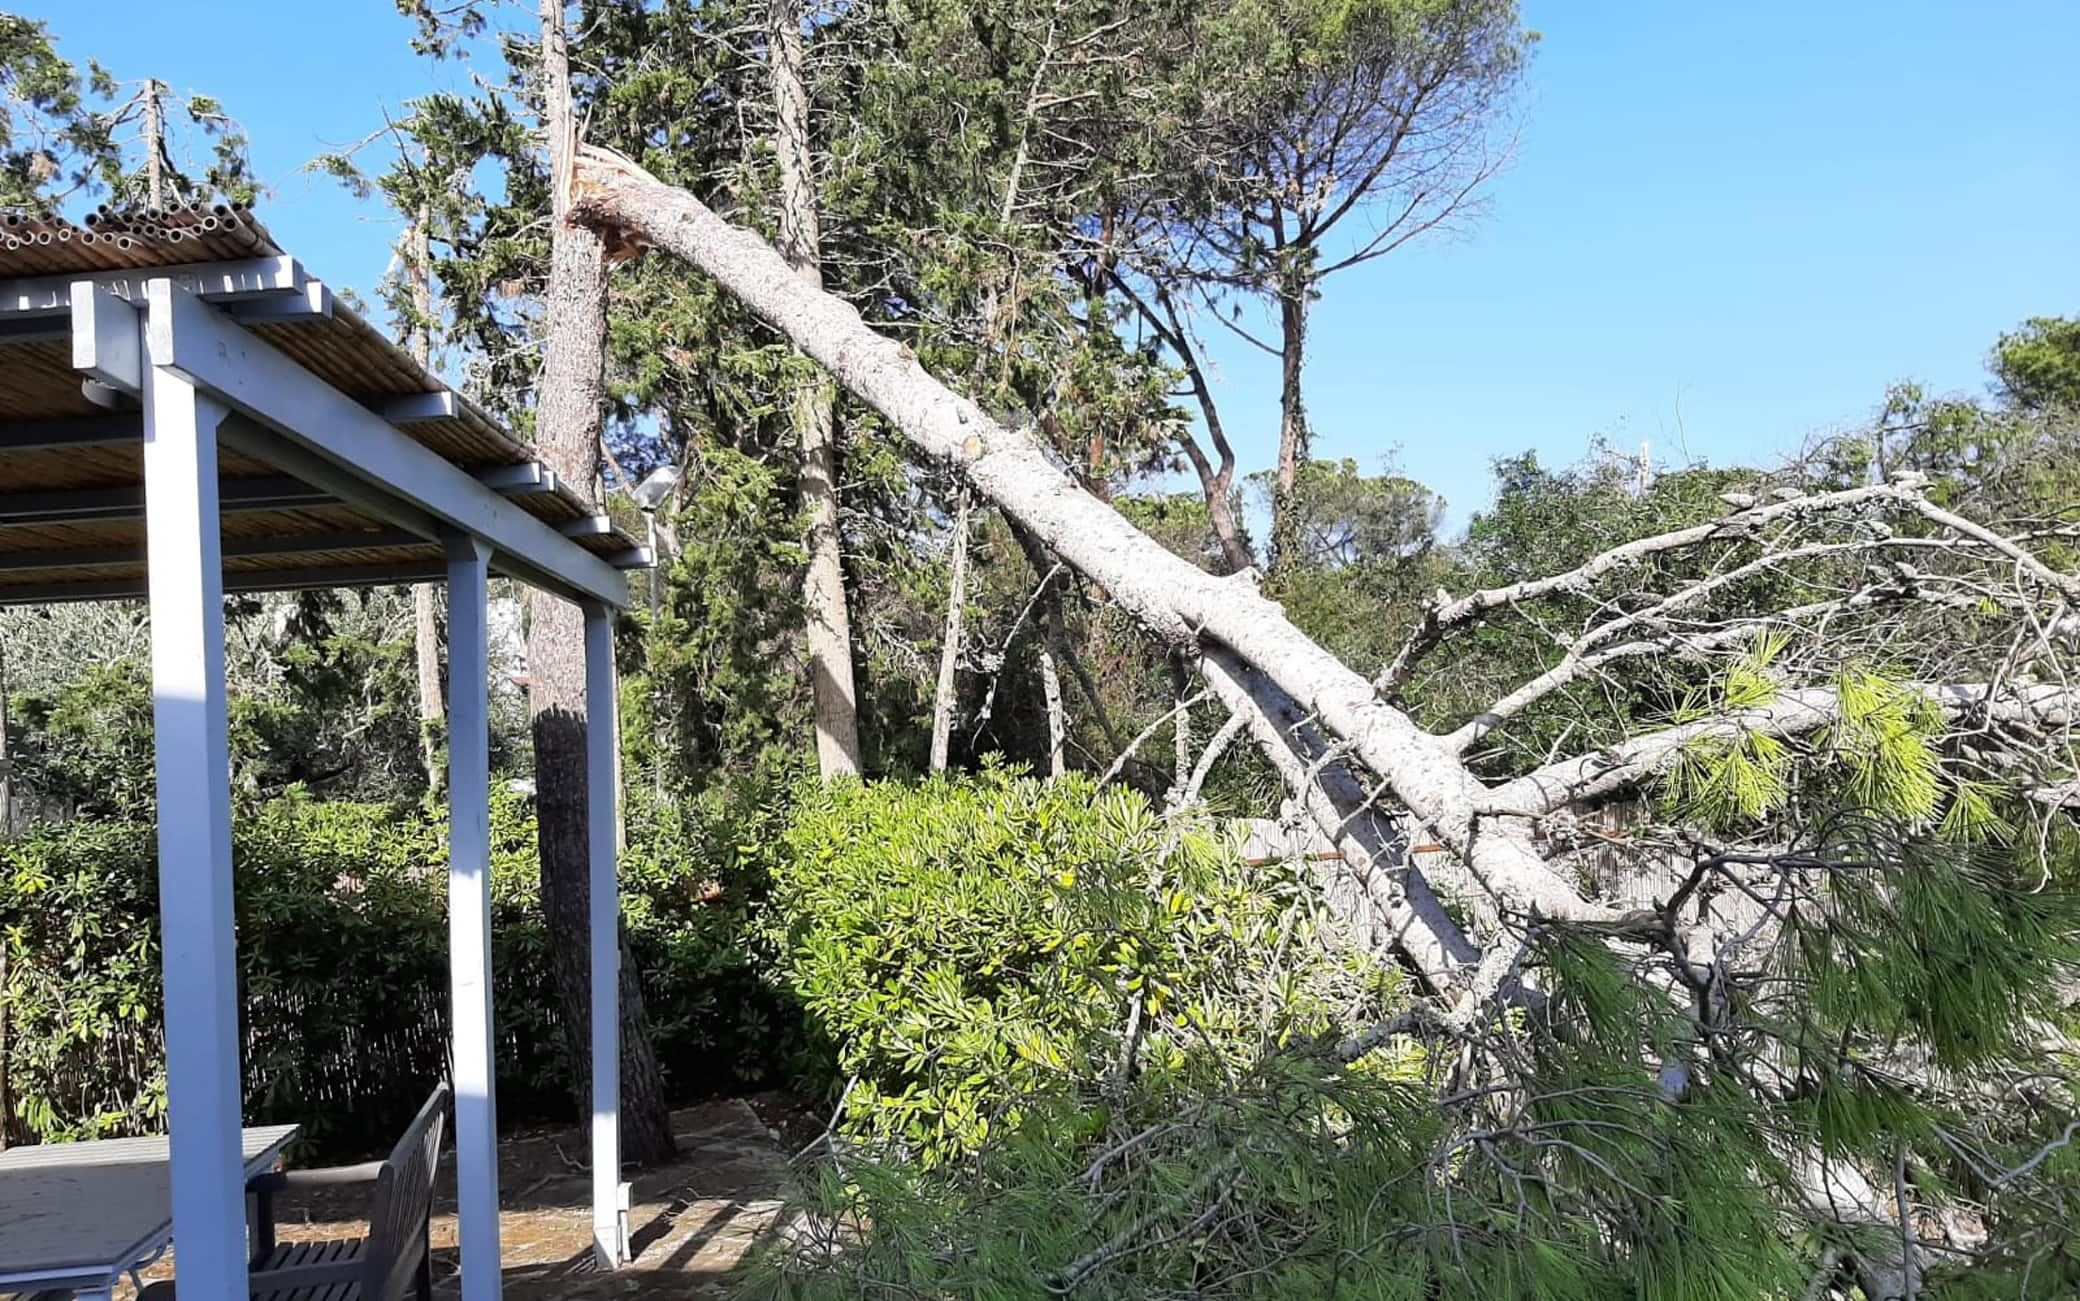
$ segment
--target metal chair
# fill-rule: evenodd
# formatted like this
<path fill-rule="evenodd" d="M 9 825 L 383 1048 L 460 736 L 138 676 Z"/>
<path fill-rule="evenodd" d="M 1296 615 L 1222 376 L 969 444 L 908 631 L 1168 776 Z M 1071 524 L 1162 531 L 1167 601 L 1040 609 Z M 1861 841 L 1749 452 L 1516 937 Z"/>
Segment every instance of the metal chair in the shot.
<path fill-rule="evenodd" d="M 386 1160 L 354 1166 L 264 1173 L 246 1185 L 257 1201 L 255 1253 L 250 1272 L 250 1295 L 253 1301 L 404 1301 L 409 1295 L 421 1301 L 431 1299 L 430 1218 L 435 1173 L 450 1090 L 445 1082 L 437 1087 Z M 273 1214 L 275 1194 L 303 1189 L 373 1182 L 366 1238 L 276 1245 Z M 176 1301 L 176 1280 L 151 1284 L 137 1301 Z"/>

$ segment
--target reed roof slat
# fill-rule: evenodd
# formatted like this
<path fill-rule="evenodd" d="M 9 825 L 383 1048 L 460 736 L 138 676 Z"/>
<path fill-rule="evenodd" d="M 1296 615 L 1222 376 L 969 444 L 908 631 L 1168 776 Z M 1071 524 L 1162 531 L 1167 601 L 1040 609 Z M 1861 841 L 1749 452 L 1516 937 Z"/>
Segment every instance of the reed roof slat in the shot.
<path fill-rule="evenodd" d="M 141 483 L 141 431 L 132 439 L 100 433 L 70 445 L 44 439 L 41 427 L 12 449 L 3 435 L 9 422 L 109 421 L 106 394 L 90 398 L 73 366 L 65 317 L 0 319 L 0 555 L 142 545 L 142 519 L 52 520 L 5 516 L 7 495 L 114 489 Z M 270 233 L 248 210 L 222 205 L 209 209 L 98 211 L 81 223 L 16 215 L 0 218 L 0 281 L 104 276 L 285 255 Z M 327 315 L 284 316 L 277 312 L 256 313 L 245 327 L 333 388 L 372 408 L 394 399 L 447 391 L 446 383 L 344 304 L 334 301 Z M 244 510 L 222 516 L 226 573 L 263 571 L 275 560 L 252 549 L 256 539 L 380 531 L 385 523 L 349 505 Z M 460 393 L 451 416 L 396 425 L 404 434 L 472 475 L 532 462 L 532 449 Z M 388 560 L 407 568 L 438 561 L 440 548 L 430 545 L 293 551 L 294 570 L 351 569 L 359 582 Z M 558 481 L 555 491 L 515 495 L 514 505 L 555 527 L 590 517 L 597 509 L 580 487 Z M 571 539 L 587 552 L 612 558 L 639 548 L 640 539 L 621 527 Z M 226 480 L 281 476 L 281 469 L 227 447 L 220 449 L 220 472 Z M 64 580 L 120 580 L 138 577 L 141 565 L 64 567 Z M 10 587 L 48 587 L 53 571 L 0 568 L 0 602 Z"/>

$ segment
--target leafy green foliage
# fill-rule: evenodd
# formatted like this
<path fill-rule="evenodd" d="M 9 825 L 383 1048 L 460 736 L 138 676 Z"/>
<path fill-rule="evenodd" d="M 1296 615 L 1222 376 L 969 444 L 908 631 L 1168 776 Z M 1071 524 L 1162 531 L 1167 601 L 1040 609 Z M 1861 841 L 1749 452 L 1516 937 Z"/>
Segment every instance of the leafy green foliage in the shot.
<path fill-rule="evenodd" d="M 50 212 L 54 198 L 108 176 L 116 165 L 114 144 L 108 126 L 87 109 L 87 84 L 73 65 L 58 54 L 45 23 L 10 14 L 0 14 L 0 208 Z"/>
<path fill-rule="evenodd" d="M 1166 827 L 1139 795 L 1072 777 L 1046 784 L 999 766 L 966 780 L 842 787 L 808 797 L 788 831 L 773 876 L 770 931 L 784 982 L 835 1046 L 837 1072 L 853 1084 L 846 1113 L 859 1135 L 896 1142 L 931 1165 L 982 1144 L 994 1131 L 1017 1127 L 1025 1107 L 1105 1074 L 1127 1018 L 1142 1024 L 1138 1046 L 1153 1074 L 1183 1078 L 1219 1068 L 1199 1050 L 1220 1043 L 1236 1056 L 1265 1029 L 1228 996 L 1231 989 L 1273 979 L 1267 962 L 1297 945 L 1309 921 L 1275 905 L 1296 903 L 1289 889 L 1236 869 L 1231 850 L 1207 833 Z M 1310 982 L 1330 975 L 1303 965 L 1278 1016 L 1289 1034 L 1323 1026 L 1329 1005 Z"/>
<path fill-rule="evenodd" d="M 236 650 L 241 688 L 231 694 L 229 736 L 234 765 L 234 791 L 244 800 L 261 800 L 295 789 L 353 800 L 414 799 L 424 791 L 412 650 L 408 640 L 371 638 L 367 626 L 344 618 L 345 602 L 339 593 L 314 593 L 263 613 L 257 605 L 231 613 L 246 635 Z M 135 658 L 85 663 L 76 677 L 22 693 L 13 701 L 21 782 L 52 810 L 122 821 L 146 816 L 154 805 L 153 725 L 148 666 Z"/>
<path fill-rule="evenodd" d="M 157 142 L 165 203 L 252 202 L 259 190 L 249 168 L 245 132 L 214 97 L 177 93 L 158 81 L 120 82 L 98 63 L 89 62 L 85 73 L 59 53 L 46 23 L 0 12 L 0 208 L 50 217 L 81 197 L 106 197 L 119 204 L 143 204 L 149 200 L 144 153 L 155 145 L 142 134 L 149 98 L 163 128 Z M 209 154 L 200 162 L 180 157 L 164 127 L 180 120 Z"/>
<path fill-rule="evenodd" d="M 444 823 L 392 806 L 284 799 L 242 813 L 235 826 L 246 1115 L 259 1120 L 296 1120 L 321 1152 L 377 1151 L 394 1136 L 445 1069 L 448 973 Z M 7 1073 L 19 1128 L 43 1140 L 148 1132 L 164 1123 L 157 865 L 149 823 L 77 821 L 0 843 L 0 940 L 6 944 Z M 743 935 L 760 884 L 713 808 L 682 815 L 649 810 L 633 821 L 622 873 L 625 907 L 660 1053 L 676 1089 L 688 1094 L 763 1083 L 799 1050 L 792 1016 L 751 971 Z M 510 1120 L 564 1114 L 572 1088 L 538 900 L 534 826 L 527 806 L 503 792 L 493 800 L 493 924 L 500 1109 Z"/>
<path fill-rule="evenodd" d="M 148 678 L 138 663 L 125 660 L 84 666 L 77 680 L 43 693 L 27 693 L 11 702 L 11 749 L 20 782 L 49 801 L 87 817 L 127 821 L 155 807 L 155 779 L 152 761 L 153 708 Z"/>
<path fill-rule="evenodd" d="M 964 781 L 840 788 L 808 797 L 775 865 L 770 929 L 779 971 L 832 1045 L 844 1098 L 838 1132 L 801 1193 L 811 1220 L 764 1261 L 759 1284 L 770 1296 L 835 1297 L 880 1290 L 919 1295 L 1151 1297 L 1748 1298 L 1789 1293 L 1804 1283 L 1801 1249 L 1780 1232 L 1780 1118 L 1734 1080 L 1713 1074 L 1675 1100 L 1656 1083 L 1661 1063 L 1684 1051 L 1692 1022 L 1604 944 L 1556 932 L 1540 943 L 1535 964 L 1555 999 L 1512 1036 L 1523 1059 L 1506 1105 L 1464 1076 L 1443 1104 L 1434 1092 L 1456 1053 L 1402 1038 L 1370 1053 L 1339 1048 L 1348 1030 L 1392 1008 L 1399 992 L 1338 958 L 1332 935 L 1286 877 L 1240 866 L 1204 832 L 1164 825 L 1130 794 L 1096 795 L 1073 778 L 1046 785 L 994 767 Z"/>
<path fill-rule="evenodd" d="M 2019 407 L 2035 410 L 2058 407 L 2072 410 L 2080 407 L 2080 318 L 2036 317 L 2025 321 L 2016 331 L 2003 334 L 1995 347 L 1990 365 L 2006 399 Z"/>
<path fill-rule="evenodd" d="M 1439 553 L 1444 502 L 1429 490 L 1388 468 L 1376 475 L 1361 474 L 1354 460 L 1304 463 L 1286 509 L 1291 554 L 1274 572 L 1266 588 L 1297 626 L 1347 664 L 1376 667 L 1390 660 L 1437 582 L 1452 570 L 1449 558 Z M 1269 505 L 1270 475 L 1252 475 L 1251 485 Z"/>

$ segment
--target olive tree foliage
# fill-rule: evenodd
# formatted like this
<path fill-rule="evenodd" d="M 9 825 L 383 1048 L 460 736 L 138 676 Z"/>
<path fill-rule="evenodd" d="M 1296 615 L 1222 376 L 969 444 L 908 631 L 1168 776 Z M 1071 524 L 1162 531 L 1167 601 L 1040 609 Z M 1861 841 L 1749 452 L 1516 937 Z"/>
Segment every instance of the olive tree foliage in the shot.
<path fill-rule="evenodd" d="M 424 796 L 412 662 L 412 610 L 408 593 L 396 588 L 234 597 L 226 602 L 226 653 L 234 795 L 245 802 L 293 791 L 317 798 L 408 802 Z M 16 775 L 17 823 L 76 818 L 132 819 L 147 815 L 154 799 L 149 616 L 139 602 L 113 602 L 0 609 L 0 689 L 8 693 L 8 750 Z M 494 748 L 508 764 L 515 757 L 513 700 L 494 698 Z"/>

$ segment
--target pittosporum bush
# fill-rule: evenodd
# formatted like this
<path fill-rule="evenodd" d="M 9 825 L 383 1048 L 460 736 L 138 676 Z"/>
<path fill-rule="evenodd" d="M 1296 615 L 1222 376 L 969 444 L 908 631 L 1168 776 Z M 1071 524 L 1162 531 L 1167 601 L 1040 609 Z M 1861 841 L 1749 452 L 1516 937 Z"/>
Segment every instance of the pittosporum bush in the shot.
<path fill-rule="evenodd" d="M 1424 1053 L 1414 1046 L 1345 1061 L 1349 1032 L 1395 1005 L 1397 976 L 1352 954 L 1290 865 L 1249 866 L 1215 826 L 1163 819 L 1141 795 L 1072 775 L 1049 782 L 996 766 L 966 778 L 837 786 L 805 796 L 775 858 L 768 933 L 779 975 L 829 1042 L 844 1104 L 830 1145 L 801 1194 L 809 1216 L 765 1261 L 759 1284 L 777 1295 L 1027 1296 L 1077 1286 L 1099 1296 L 1163 1296 L 1189 1284 L 1215 1296 L 1243 1276 L 1269 1284 L 1251 1295 L 1325 1296 L 1373 1232 L 1365 1209 L 1384 1180 L 1418 1166 L 1437 1129 L 1413 1102 Z M 1147 1231 L 1183 1206 L 1174 1234 Z"/>

